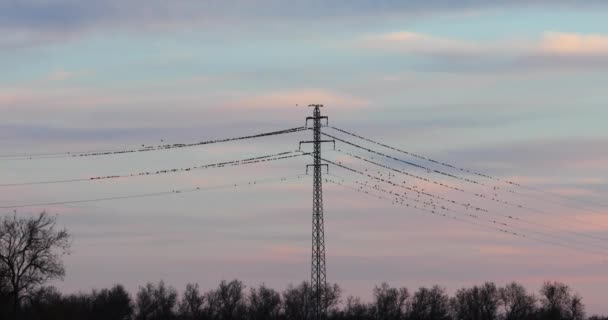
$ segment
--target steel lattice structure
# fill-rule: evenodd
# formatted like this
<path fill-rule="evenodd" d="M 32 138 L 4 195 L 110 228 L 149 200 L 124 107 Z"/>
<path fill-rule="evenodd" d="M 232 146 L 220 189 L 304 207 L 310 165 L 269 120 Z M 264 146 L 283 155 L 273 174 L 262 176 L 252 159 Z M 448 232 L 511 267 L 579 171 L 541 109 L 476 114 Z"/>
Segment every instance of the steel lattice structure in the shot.
<path fill-rule="evenodd" d="M 313 141 L 300 141 L 300 147 L 302 143 L 313 143 L 313 164 L 306 167 L 308 173 L 308 167 L 313 166 L 313 203 L 312 226 L 312 246 L 311 269 L 311 286 L 313 297 L 312 315 L 315 320 L 325 319 L 327 308 L 326 291 L 327 287 L 326 278 L 326 269 L 325 246 L 323 205 L 322 174 L 322 167 L 328 165 L 322 164 L 321 151 L 321 144 L 325 142 L 333 142 L 335 146 L 335 140 L 322 140 L 321 135 L 322 119 L 328 120 L 327 116 L 321 116 L 320 108 L 324 105 L 317 104 L 313 104 L 313 116 L 306 119 L 306 124 L 308 127 L 308 120 L 313 120 Z"/>

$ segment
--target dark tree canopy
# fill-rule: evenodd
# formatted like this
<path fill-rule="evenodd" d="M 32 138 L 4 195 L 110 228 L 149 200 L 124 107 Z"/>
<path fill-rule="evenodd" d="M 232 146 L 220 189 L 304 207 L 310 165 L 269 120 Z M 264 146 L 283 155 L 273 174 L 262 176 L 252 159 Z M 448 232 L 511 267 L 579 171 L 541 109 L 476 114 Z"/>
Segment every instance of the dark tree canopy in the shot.
<path fill-rule="evenodd" d="M 264 285 L 247 290 L 241 281 L 221 281 L 217 288 L 202 293 L 197 284 L 188 284 L 181 294 L 161 281 L 157 284 L 149 284 L 140 288 L 135 297 L 135 304 L 122 286 L 117 285 L 109 289 L 93 290 L 89 293 L 63 295 L 53 287 L 39 287 L 23 302 L 22 319 L 35 320 L 102 320 L 172 319 L 181 320 L 222 320 L 226 319 L 251 320 L 259 319 L 280 320 L 311 320 L 310 305 L 313 300 L 309 283 L 304 282 L 297 286 L 290 286 L 281 293 Z M 396 288 L 384 283 L 374 289 L 372 302 L 366 303 L 355 297 L 348 297 L 343 302 L 339 299 L 341 291 L 337 285 L 328 286 L 330 300 L 327 320 L 466 320 L 485 319 L 508 320 L 585 320 L 582 299 L 562 283 L 546 283 L 539 292 L 539 300 L 527 293 L 523 286 L 513 283 L 500 288 L 491 283 L 460 289 L 450 298 L 442 287 L 420 288 L 411 296 L 406 288 Z M 606 317 L 594 316 L 588 320 L 608 320 Z M 5 319 L 0 308 L 1 319 Z"/>
<path fill-rule="evenodd" d="M 121 285 L 117 285 L 109 289 L 103 289 L 99 291 L 93 291 L 91 305 L 92 317 L 88 319 L 95 320 L 111 319 L 122 320 L 129 320 L 133 314 L 134 310 L 131 299 L 127 291 Z"/>
<path fill-rule="evenodd" d="M 361 299 L 357 297 L 349 296 L 346 301 L 342 314 L 341 319 L 359 319 L 363 320 L 368 319 L 373 319 L 373 312 L 371 311 L 372 307 L 367 305 L 361 301 Z"/>
<path fill-rule="evenodd" d="M 299 286 L 295 287 L 291 285 L 283 293 L 283 308 L 286 319 L 299 319 L 306 320 L 312 318 L 312 304 L 314 300 L 314 293 L 312 288 L 308 282 L 302 282 Z M 328 284 L 326 287 L 325 296 L 327 308 L 329 314 L 336 314 L 340 311 L 337 309 L 340 302 L 341 293 L 341 289 L 337 284 L 332 285 Z"/>
<path fill-rule="evenodd" d="M 567 285 L 556 282 L 546 282 L 541 289 L 541 310 L 542 314 L 545 319 L 566 320 L 575 320 L 584 319 L 584 306 L 582 303 L 582 299 L 577 295 L 572 295 L 571 290 Z"/>
<path fill-rule="evenodd" d="M 210 315 L 216 319 L 225 320 L 233 320 L 240 319 L 240 316 L 245 309 L 245 299 L 244 292 L 245 286 L 239 280 L 234 280 L 230 282 L 222 281 L 217 289 L 208 293 L 206 297 L 209 305 Z"/>
<path fill-rule="evenodd" d="M 162 280 L 157 286 L 149 282 L 145 287 L 141 287 L 136 296 L 136 305 L 138 313 L 136 319 L 139 320 L 168 320 L 176 318 L 174 310 L 177 302 L 177 293 L 174 288 L 166 286 Z"/>
<path fill-rule="evenodd" d="M 93 290 L 89 293 L 63 294 L 53 287 L 44 286 L 49 280 L 63 278 L 65 271 L 61 259 L 70 249 L 70 237 L 67 231 L 56 227 L 56 218 L 43 213 L 33 217 L 20 217 L 14 214 L 0 218 L 0 319 L 35 320 L 285 320 L 312 320 L 312 309 L 315 293 L 309 283 L 303 282 L 296 286 L 290 285 L 282 293 L 263 285 L 247 290 L 240 280 L 221 281 L 217 288 L 204 292 L 200 290 L 198 284 L 188 284 L 181 295 L 172 287 L 161 281 L 157 284 L 149 283 L 139 288 L 134 301 L 122 285 L 115 285 L 109 289 Z M 443 287 L 419 288 L 412 296 L 406 287 L 392 287 L 386 282 L 374 288 L 372 302 L 366 303 L 359 298 L 350 296 L 341 301 L 342 290 L 337 284 L 327 285 L 325 289 L 326 304 L 328 313 L 327 320 L 585 320 L 585 307 L 581 297 L 564 284 L 557 282 L 545 282 L 536 298 L 521 285 L 513 282 L 501 288 L 489 282 L 479 286 L 460 289 L 450 298 Z M 588 320 L 608 320 L 608 317 L 594 316 Z"/>
<path fill-rule="evenodd" d="M 491 283 L 487 283 L 482 286 L 475 286 L 471 288 L 464 288 L 457 291 L 455 295 L 451 300 L 451 304 L 454 314 L 457 319 L 484 320 L 496 320 L 498 316 L 499 299 L 498 290 L 495 284 Z"/>
<path fill-rule="evenodd" d="M 523 286 L 516 283 L 511 283 L 502 288 L 499 289 L 499 295 L 502 308 L 503 308 L 503 320 L 522 320 L 533 319 L 536 308 L 536 298 L 532 295 L 528 295 L 525 288 Z"/>
<path fill-rule="evenodd" d="M 378 319 L 395 320 L 401 319 L 406 315 L 407 309 L 407 301 L 409 297 L 409 291 L 405 288 L 391 288 L 386 282 L 381 285 L 374 288 L 374 301 L 372 305 L 374 318 Z"/>
<path fill-rule="evenodd" d="M 291 285 L 283 292 L 284 310 L 285 316 L 289 319 L 300 320 L 304 320 L 308 319 L 312 311 L 312 289 L 308 282 L 302 282 L 299 286 L 295 287 Z"/>
<path fill-rule="evenodd" d="M 184 320 L 192 320 L 199 319 L 203 318 L 205 314 L 204 305 L 205 301 L 204 296 L 201 295 L 198 284 L 187 284 L 186 288 L 181 301 L 180 302 L 178 308 L 179 313 Z"/>
<path fill-rule="evenodd" d="M 273 289 L 269 288 L 262 284 L 258 289 L 253 288 L 250 292 L 248 309 L 249 319 L 254 320 L 260 320 L 269 319 L 267 320 L 279 319 L 281 308 L 281 295 Z"/>
<path fill-rule="evenodd" d="M 409 316 L 409 319 L 416 320 L 446 320 L 450 319 L 449 299 L 444 289 L 438 286 L 435 286 L 429 289 L 424 287 L 419 289 L 412 298 Z"/>
<path fill-rule="evenodd" d="M 16 214 L 5 216 L 0 220 L 0 274 L 3 280 L 2 282 L 3 290 L 10 295 L 13 303 L 13 313 L 16 318 L 23 299 L 32 295 L 35 290 L 50 280 L 64 277 L 65 272 L 61 257 L 69 252 L 70 244 L 70 236 L 66 230 L 56 228 L 56 219 L 44 212 L 35 217 L 20 217 Z"/>

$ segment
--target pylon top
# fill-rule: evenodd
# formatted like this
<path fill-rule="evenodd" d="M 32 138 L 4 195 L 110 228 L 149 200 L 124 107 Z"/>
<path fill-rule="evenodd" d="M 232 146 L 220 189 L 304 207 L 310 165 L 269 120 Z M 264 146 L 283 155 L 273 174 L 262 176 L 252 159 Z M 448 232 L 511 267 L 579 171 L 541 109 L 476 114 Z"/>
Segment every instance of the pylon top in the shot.
<path fill-rule="evenodd" d="M 309 107 L 323 107 L 323 105 L 321 104 L 309 104 Z"/>

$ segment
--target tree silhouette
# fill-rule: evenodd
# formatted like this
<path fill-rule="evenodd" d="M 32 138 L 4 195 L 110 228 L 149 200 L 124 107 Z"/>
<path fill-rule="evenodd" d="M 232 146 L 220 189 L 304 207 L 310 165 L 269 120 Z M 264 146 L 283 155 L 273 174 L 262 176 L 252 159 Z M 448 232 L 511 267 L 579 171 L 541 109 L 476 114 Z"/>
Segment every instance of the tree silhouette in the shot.
<path fill-rule="evenodd" d="M 435 286 L 430 289 L 424 287 L 419 289 L 412 298 L 409 315 L 409 319 L 414 320 L 450 320 L 449 309 L 449 299 L 444 290 L 438 286 Z"/>
<path fill-rule="evenodd" d="M 237 320 L 241 318 L 244 313 L 246 306 L 244 295 L 244 290 L 245 286 L 239 280 L 234 280 L 230 282 L 222 281 L 217 289 L 206 294 L 206 298 L 208 302 L 209 312 L 214 319 L 225 320 Z"/>
<path fill-rule="evenodd" d="M 299 286 L 295 287 L 291 285 L 283 292 L 283 303 L 284 315 L 286 319 L 301 320 L 306 320 L 311 318 L 314 293 L 312 288 L 308 282 L 302 282 Z M 341 293 L 341 289 L 337 284 L 331 285 L 328 284 L 325 289 L 325 300 L 328 312 L 330 317 L 337 316 L 339 312 L 337 308 L 340 301 Z"/>
<path fill-rule="evenodd" d="M 10 303 L 10 293 L 8 283 L 8 279 L 5 272 L 0 267 L 0 319 L 8 319 L 10 316 L 10 310 L 12 306 Z"/>
<path fill-rule="evenodd" d="M 402 319 L 405 317 L 407 310 L 407 302 L 410 294 L 406 288 L 392 288 L 386 283 L 382 283 L 381 285 L 374 288 L 374 301 L 372 305 L 373 315 L 375 319 L 396 320 Z"/>
<path fill-rule="evenodd" d="M 296 287 L 291 285 L 283 292 L 284 310 L 285 317 L 288 319 L 297 320 L 307 320 L 311 314 L 312 308 L 312 289 L 308 282 L 303 282 Z"/>
<path fill-rule="evenodd" d="M 469 288 L 464 288 L 457 291 L 455 295 L 451 300 L 451 304 L 456 319 L 481 320 L 496 320 L 498 316 L 499 297 L 496 285 L 492 283 L 486 283 L 480 287 L 476 286 Z"/>
<path fill-rule="evenodd" d="M 328 284 L 325 289 L 325 299 L 328 312 L 331 316 L 339 312 L 338 307 L 340 300 L 342 292 L 341 288 L 336 284 Z"/>
<path fill-rule="evenodd" d="M 130 320 L 134 312 L 131 298 L 122 285 L 116 285 L 110 289 L 104 289 L 100 291 L 93 291 L 91 305 L 91 315 L 88 319 L 97 320 L 113 319 L 118 320 Z"/>
<path fill-rule="evenodd" d="M 581 299 L 578 295 L 572 296 L 570 288 L 565 284 L 557 282 L 546 282 L 540 290 L 541 296 L 541 313 L 542 319 L 561 320 L 578 320 L 584 318 L 584 306 Z"/>
<path fill-rule="evenodd" d="M 341 314 L 340 319 L 358 319 L 362 320 L 373 319 L 372 307 L 362 302 L 360 298 L 351 296 L 349 296 L 346 301 L 344 309 Z"/>
<path fill-rule="evenodd" d="M 28 296 L 34 291 L 49 280 L 63 277 L 65 272 L 61 256 L 68 253 L 70 245 L 70 237 L 66 229 L 56 230 L 56 219 L 43 212 L 36 217 L 19 218 L 16 213 L 2 218 L 0 222 L 0 274 L 5 280 L 7 290 L 11 297 L 13 306 L 13 315 L 16 320 L 19 315 L 20 306 L 23 298 Z"/>
<path fill-rule="evenodd" d="M 248 318 L 252 320 L 262 320 L 269 319 L 267 320 L 279 319 L 281 310 L 281 297 L 279 293 L 274 290 L 263 285 L 261 285 L 258 289 L 252 288 L 249 295 L 248 312 Z"/>
<path fill-rule="evenodd" d="M 76 299 L 73 295 L 63 296 L 58 290 L 53 287 L 42 287 L 32 292 L 25 301 L 21 315 L 23 319 L 64 319 L 68 320 L 73 319 L 77 319 L 84 316 L 85 309 L 90 302 L 84 299 Z"/>
<path fill-rule="evenodd" d="M 57 320 L 256 320 L 310 320 L 315 295 L 309 283 L 303 282 L 297 286 L 290 285 L 281 293 L 264 285 L 246 291 L 243 283 L 239 280 L 221 281 L 216 289 L 201 294 L 198 284 L 188 284 L 179 302 L 177 290 L 161 281 L 157 284 L 149 283 L 139 288 L 134 302 L 123 286 L 115 285 L 109 289 L 93 290 L 89 293 L 63 294 L 53 287 L 44 286 L 47 281 L 62 277 L 65 271 L 60 257 L 69 252 L 70 237 L 66 230 L 56 229 L 56 219 L 43 212 L 34 217 L 19 218 L 16 214 L 0 218 L 0 319 Z M 494 283 L 489 282 L 479 286 L 459 289 L 451 299 L 442 287 L 420 288 L 411 296 L 406 287 L 394 288 L 385 283 L 374 288 L 372 303 L 363 303 L 360 298 L 350 296 L 341 304 L 341 288 L 336 284 L 326 286 L 324 293 L 328 313 L 327 320 L 566 320 L 585 320 L 585 308 L 581 296 L 574 294 L 567 285 L 557 282 L 545 282 L 537 299 L 534 295 L 528 294 L 522 284 L 512 283 L 498 289 Z M 608 320 L 608 317 L 594 316 L 588 320 Z"/>
<path fill-rule="evenodd" d="M 504 320 L 523 320 L 532 319 L 535 313 L 536 298 L 532 295 L 528 295 L 525 288 L 523 286 L 516 283 L 511 283 L 504 287 L 499 289 L 499 296 L 501 304 L 503 308 Z"/>
<path fill-rule="evenodd" d="M 178 308 L 179 314 L 181 319 L 188 320 L 197 320 L 205 318 L 205 310 L 203 309 L 205 300 L 203 295 L 201 295 L 198 284 L 187 284 L 183 297 L 179 304 Z"/>
<path fill-rule="evenodd" d="M 136 305 L 138 312 L 136 319 L 139 320 L 166 320 L 175 319 L 175 314 L 174 310 L 177 302 L 177 293 L 174 288 L 165 286 L 164 282 L 161 280 L 157 286 L 149 282 L 145 287 L 141 286 L 136 298 Z"/>
<path fill-rule="evenodd" d="M 166 319 L 195 320 L 250 319 L 288 320 L 311 319 L 310 304 L 312 300 L 310 285 L 304 282 L 296 287 L 290 286 L 281 294 L 263 285 L 245 292 L 242 282 L 235 280 L 230 282 L 222 281 L 218 288 L 202 294 L 197 285 L 188 284 L 176 309 L 177 292 L 162 282 L 156 285 L 148 284 L 140 289 L 136 296 L 136 313 L 129 295 L 120 284 L 109 289 L 94 290 L 89 293 L 63 295 L 53 287 L 40 287 L 23 301 L 22 318 L 30 320 L 60 320 L 102 319 L 107 320 Z M 387 283 L 374 288 L 374 301 L 368 304 L 355 297 L 348 297 L 340 309 L 338 303 L 341 290 L 336 285 L 329 287 L 328 296 L 333 296 L 327 320 L 378 320 L 382 319 L 417 320 L 467 320 L 494 318 L 502 320 L 561 320 L 584 320 L 584 310 L 580 296 L 572 294 L 567 286 L 559 283 L 547 283 L 542 287 L 540 303 L 536 304 L 534 296 L 528 295 L 521 285 L 513 283 L 499 289 L 492 282 L 478 286 L 461 289 L 450 299 L 441 287 L 421 288 L 411 297 L 406 288 L 392 288 Z M 606 317 L 594 316 L 588 320 L 608 320 Z M 494 310 L 495 305 L 499 305 L 498 311 Z M 560 313 L 551 313 L 558 308 Z"/>
<path fill-rule="evenodd" d="M 585 318 L 585 308 L 583 303 L 582 302 L 582 297 L 581 297 L 577 294 L 575 294 L 572 298 L 570 302 L 569 310 L 570 312 L 570 319 L 575 320 L 581 320 Z"/>

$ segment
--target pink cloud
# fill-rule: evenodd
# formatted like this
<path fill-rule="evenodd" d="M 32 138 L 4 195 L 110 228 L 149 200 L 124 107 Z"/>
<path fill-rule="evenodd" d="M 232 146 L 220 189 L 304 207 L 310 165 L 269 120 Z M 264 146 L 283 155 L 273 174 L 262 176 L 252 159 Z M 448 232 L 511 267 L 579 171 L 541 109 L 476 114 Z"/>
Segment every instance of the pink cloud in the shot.
<path fill-rule="evenodd" d="M 547 190 L 549 191 L 556 194 L 564 196 L 573 196 L 571 197 L 578 196 L 584 196 L 595 195 L 595 193 L 589 190 L 588 190 L 581 188 L 556 188 L 558 189 Z"/>
<path fill-rule="evenodd" d="M 600 213 L 591 213 L 586 211 L 575 215 L 575 220 L 581 222 L 576 224 L 570 223 L 567 225 L 563 225 L 563 228 L 567 230 L 586 232 L 601 231 L 608 231 L 608 211 Z M 562 224 L 566 224 L 563 221 Z"/>
<path fill-rule="evenodd" d="M 540 51 L 544 53 L 562 55 L 599 55 L 608 54 L 608 36 L 600 35 L 587 35 L 571 33 L 548 32 L 543 37 L 539 45 Z"/>
<path fill-rule="evenodd" d="M 434 35 L 404 31 L 391 32 L 364 36 L 359 42 L 359 46 L 370 49 L 381 50 L 388 50 L 407 53 L 411 53 L 435 55 L 456 55 L 460 56 L 469 55 L 489 54 L 493 55 L 516 54 L 525 50 L 525 48 L 530 46 L 530 42 L 507 40 L 488 42 L 483 42 L 434 36 Z"/>
<path fill-rule="evenodd" d="M 284 245 L 275 245 L 273 246 L 272 246 L 267 250 L 269 254 L 273 255 L 290 256 L 300 256 L 309 254 L 310 250 L 310 248 L 306 247 L 299 247 Z"/>
<path fill-rule="evenodd" d="M 579 56 L 600 55 L 608 54 L 608 36 L 596 34 L 589 35 L 573 33 L 547 32 L 542 35 L 540 40 L 524 39 L 510 39 L 487 42 L 473 41 L 433 36 L 434 35 L 405 31 L 391 32 L 364 36 L 360 42 L 362 46 L 371 49 L 381 49 L 409 53 L 440 55 L 472 55 L 487 54 L 497 56 L 508 54 L 520 56 L 541 55 Z"/>
<path fill-rule="evenodd" d="M 474 42 L 438 37 L 426 34 L 404 31 L 400 31 L 366 36 L 363 40 L 363 46 L 372 49 L 387 49 L 405 52 L 428 54 L 450 53 L 455 54 L 469 54 L 473 52 L 479 52 L 485 49 L 483 45 Z"/>

